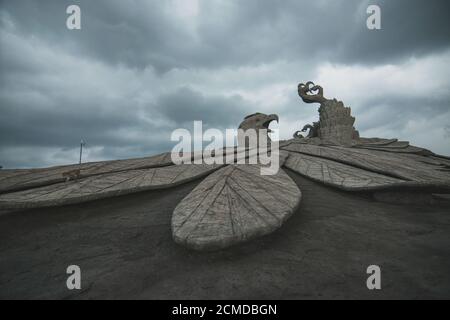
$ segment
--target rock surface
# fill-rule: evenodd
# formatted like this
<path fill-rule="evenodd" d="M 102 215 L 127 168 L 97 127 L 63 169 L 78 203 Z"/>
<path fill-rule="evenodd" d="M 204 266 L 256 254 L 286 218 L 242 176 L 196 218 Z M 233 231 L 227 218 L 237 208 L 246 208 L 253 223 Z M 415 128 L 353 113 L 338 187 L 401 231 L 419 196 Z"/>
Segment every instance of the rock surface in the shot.
<path fill-rule="evenodd" d="M 400 179 L 394 178 L 354 167 L 334 161 L 302 154 L 291 154 L 285 164 L 286 167 L 300 174 L 308 177 L 318 182 L 348 191 L 364 191 L 380 189 L 392 185 L 396 185 L 405 181 Z"/>
<path fill-rule="evenodd" d="M 350 146 L 354 140 L 359 138 L 359 133 L 354 129 L 355 118 L 351 114 L 351 108 L 344 106 L 343 102 L 332 99 L 325 98 L 323 94 L 323 88 L 310 81 L 305 84 L 301 83 L 298 87 L 298 94 L 305 103 L 320 103 L 319 112 L 319 121 L 310 126 L 312 130 L 308 136 L 311 138 L 318 137 L 321 141 L 335 144 Z"/>
<path fill-rule="evenodd" d="M 326 175 L 326 167 L 345 169 L 353 178 L 345 184 L 351 188 L 353 183 L 355 187 L 363 185 L 369 176 L 375 177 L 374 173 L 377 174 L 377 185 L 388 187 L 392 184 L 408 187 L 427 188 L 450 192 L 450 160 L 434 155 L 424 155 L 413 153 L 403 153 L 380 150 L 357 148 L 351 148 L 340 146 L 330 146 L 299 143 L 300 138 L 282 143 L 281 150 L 288 151 L 293 155 L 298 154 L 310 156 L 301 158 L 306 162 L 313 161 L 313 163 L 295 163 L 293 158 L 287 166 L 302 174 L 317 180 L 323 174 L 314 169 L 310 171 L 306 168 L 315 168 L 320 162 L 326 165 L 321 170 Z M 332 179 L 324 178 L 319 180 L 341 187 L 342 183 Z"/>
<path fill-rule="evenodd" d="M 280 229 L 271 234 L 225 250 L 210 252 L 196 252 L 175 244 L 170 229 L 171 215 L 177 204 L 198 185 L 196 181 L 167 190 L 148 191 L 75 205 L 27 210 L 0 217 L 0 299 L 263 299 L 450 299 L 450 204 L 420 205 L 396 205 L 377 202 L 358 193 L 349 193 L 326 187 L 296 174 L 288 173 L 302 191 L 302 200 L 299 208 Z M 382 269 L 382 290 L 368 290 L 366 268 L 374 263 Z M 79 265 L 82 271 L 82 290 L 68 290 L 66 268 L 73 264 Z"/>
<path fill-rule="evenodd" d="M 157 189 L 162 189 L 182 184 L 204 176 L 220 168 L 220 165 L 191 164 L 177 165 L 156 168 L 131 170 L 101 174 L 66 182 L 57 183 L 50 185 L 22 191 L 8 193 L 0 195 L 0 208 L 7 209 L 42 207 L 84 202 L 93 200 L 146 190 Z"/>
<path fill-rule="evenodd" d="M 163 153 L 154 156 L 132 159 L 107 161 L 84 163 L 80 165 L 76 164 L 72 165 L 60 166 L 38 169 L 10 169 L 0 170 L 0 193 L 37 187 L 48 185 L 65 181 L 63 174 L 68 171 L 76 169 L 80 169 L 80 178 L 107 173 L 113 173 L 130 170 L 167 166 L 172 164 L 171 160 L 170 153 Z"/>
<path fill-rule="evenodd" d="M 280 169 L 277 174 L 272 176 L 261 176 L 259 165 L 230 165 L 212 174 L 202 181 L 175 209 L 172 218 L 172 232 L 174 240 L 178 243 L 196 250 L 212 250 L 222 248 L 260 236 L 270 233 L 279 228 L 296 209 L 301 201 L 301 192 L 288 175 Z"/>

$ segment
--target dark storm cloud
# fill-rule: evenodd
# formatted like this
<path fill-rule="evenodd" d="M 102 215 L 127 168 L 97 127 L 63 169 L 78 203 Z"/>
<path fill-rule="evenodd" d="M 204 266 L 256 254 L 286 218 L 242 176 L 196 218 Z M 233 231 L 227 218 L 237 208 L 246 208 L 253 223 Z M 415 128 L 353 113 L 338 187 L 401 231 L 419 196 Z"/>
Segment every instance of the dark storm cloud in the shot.
<path fill-rule="evenodd" d="M 2 8 L 23 33 L 40 37 L 80 55 L 90 55 L 105 62 L 116 64 L 121 63 L 140 68 L 149 65 L 164 70 L 178 66 L 174 56 L 165 54 L 174 51 L 175 47 L 183 37 L 184 31 L 180 28 L 176 28 L 167 15 L 162 11 L 159 1 L 150 2 L 144 1 L 61 1 L 57 0 L 35 1 L 7 1 L 3 4 Z M 78 4 L 81 8 L 83 32 L 73 33 L 65 27 L 67 17 L 66 8 L 72 4 Z"/>
<path fill-rule="evenodd" d="M 106 62 L 141 68 L 149 65 L 161 73 L 174 68 L 235 66 L 270 62 L 277 59 L 295 60 L 311 56 L 330 61 L 341 62 L 377 62 L 414 55 L 421 55 L 448 47 L 450 35 L 449 2 L 445 0 L 421 1 L 409 1 L 405 0 L 387 1 L 383 0 L 366 2 L 358 0 L 324 1 L 288 0 L 281 2 L 270 0 L 227 1 L 222 2 L 202 1 L 193 28 L 195 34 L 190 33 L 174 12 L 165 8 L 165 1 L 76 1 L 82 8 L 82 32 L 74 33 L 62 27 L 65 23 L 65 8 L 74 1 L 47 1 L 7 1 L 1 6 L 19 26 L 24 33 L 35 34 L 83 55 L 87 54 Z M 365 3 L 380 4 L 382 11 L 382 31 L 373 32 L 367 30 L 365 21 L 367 17 Z"/>
<path fill-rule="evenodd" d="M 363 22 L 356 24 L 354 30 L 348 32 L 348 36 L 342 38 L 338 58 L 342 61 L 348 63 L 373 63 L 392 62 L 396 59 L 402 59 L 412 56 L 422 56 L 434 52 L 445 50 L 450 47 L 450 21 L 449 17 L 450 7 L 450 2 L 445 0 L 420 1 L 400 0 L 380 0 L 378 1 L 370 1 L 371 4 L 377 4 L 381 7 L 382 30 L 374 32 L 368 31 Z M 362 15 L 358 15 L 361 20 L 366 18 Z M 365 10 L 366 6 L 361 8 Z"/>
<path fill-rule="evenodd" d="M 50 113 L 44 110 L 40 106 L 24 105 L 14 101 L 6 101 L 2 99 L 0 102 L 2 105 L 2 115 L 0 119 L 0 144 L 4 146 L 26 145 L 41 146 L 68 146 L 84 136 L 89 136 L 92 143 L 100 143 L 104 145 L 121 145 L 129 143 L 125 137 L 117 136 L 113 134 L 120 128 L 129 129 L 127 128 L 145 127 L 145 122 L 140 119 L 137 115 L 124 112 L 115 112 L 107 114 L 103 114 L 97 109 L 88 113 L 79 111 L 80 105 L 65 103 L 66 108 L 54 108 Z"/>
<path fill-rule="evenodd" d="M 296 94 L 296 83 L 318 76 L 321 65 L 354 66 L 364 66 L 366 73 L 388 64 L 411 69 L 411 75 L 403 73 L 398 76 L 399 81 L 422 77 L 423 71 L 402 63 L 413 57 L 417 59 L 428 58 L 428 66 L 437 65 L 443 70 L 425 78 L 429 85 L 425 91 L 414 81 L 410 92 L 403 90 L 398 94 L 379 95 L 369 81 L 358 89 L 364 91 L 365 99 L 346 97 L 359 115 L 357 123 L 362 131 L 381 133 L 412 135 L 421 130 L 437 130 L 433 146 L 446 153 L 450 152 L 445 143 L 449 130 L 444 124 L 449 117 L 450 95 L 447 88 L 445 54 L 450 42 L 449 2 L 444 0 L 423 1 L 297 0 L 251 0 L 199 1 L 197 9 L 195 0 L 146 1 L 128 0 L 65 1 L 61 0 L 19 1 L 0 1 L 0 165 L 8 167 L 60 164 L 72 161 L 80 138 L 86 138 L 91 152 L 89 160 L 124 158 L 145 155 L 168 150 L 174 145 L 170 140 L 171 131 L 180 127 L 189 127 L 194 120 L 203 120 L 205 127 L 235 128 L 245 115 L 256 112 L 279 113 L 289 135 L 306 121 L 315 121 L 317 114 L 315 107 L 303 105 Z M 369 4 L 379 4 L 382 11 L 382 31 L 369 31 L 366 27 L 366 9 Z M 81 5 L 82 30 L 71 31 L 66 28 L 66 7 L 72 4 Z M 358 68 L 352 73 L 336 77 L 325 90 L 345 80 L 359 79 Z M 423 118 L 426 113 L 428 122 L 413 130 L 409 126 Z M 386 79 L 374 78 L 372 82 L 379 83 Z M 386 90 L 386 86 L 377 86 L 377 90 Z M 438 88 L 439 92 L 423 92 Z M 329 74 L 319 74 L 326 79 Z M 339 91 L 335 96 L 341 100 Z"/>
<path fill-rule="evenodd" d="M 225 128 L 236 126 L 245 116 L 252 109 L 247 108 L 242 98 L 238 96 L 228 97 L 214 96 L 208 97 L 187 87 L 183 87 L 172 93 L 161 95 L 157 102 L 155 110 L 162 114 L 166 118 L 172 120 L 176 125 L 181 126 L 200 120 L 203 121 L 206 127 Z"/>
<path fill-rule="evenodd" d="M 404 98 L 388 96 L 382 99 L 373 100 L 369 99 L 359 106 L 362 110 L 361 115 L 357 120 L 358 129 L 365 130 L 373 129 L 383 127 L 384 129 L 403 130 L 408 124 L 408 120 L 422 119 L 421 115 L 429 115 L 424 117 L 425 119 L 443 115 L 450 111 L 449 106 L 450 97 L 442 97 L 436 98 L 432 97 L 426 98 L 418 98 L 404 97 Z M 377 112 L 365 112 L 365 110 L 376 111 Z"/>

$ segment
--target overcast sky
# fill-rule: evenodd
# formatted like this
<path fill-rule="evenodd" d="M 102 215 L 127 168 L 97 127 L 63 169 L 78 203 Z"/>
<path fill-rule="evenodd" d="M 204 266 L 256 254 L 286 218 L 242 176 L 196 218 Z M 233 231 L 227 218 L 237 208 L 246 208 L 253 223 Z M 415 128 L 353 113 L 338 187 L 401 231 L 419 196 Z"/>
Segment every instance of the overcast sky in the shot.
<path fill-rule="evenodd" d="M 128 0 L 50 1 L 0 0 L 0 163 L 4 168 L 49 166 L 77 162 L 80 138 L 87 140 L 85 161 L 126 158 L 149 155 L 169 150 L 176 144 L 170 141 L 170 133 L 177 128 L 191 128 L 193 120 L 203 120 L 205 127 L 236 128 L 244 116 L 255 112 L 276 113 L 280 116 L 280 138 L 289 138 L 304 125 L 318 120 L 317 105 L 305 105 L 297 95 L 297 83 L 312 80 L 323 86 L 327 98 L 337 98 L 352 108 L 356 127 L 364 137 L 399 138 L 441 154 L 450 155 L 450 2 L 446 0 L 417 1 L 405 0 L 310 0 L 169 0 L 148 1 Z M 379 4 L 382 14 L 382 30 L 370 31 L 366 26 L 368 4 Z M 72 3 L 81 7 L 81 30 L 68 30 L 66 9 Z"/>

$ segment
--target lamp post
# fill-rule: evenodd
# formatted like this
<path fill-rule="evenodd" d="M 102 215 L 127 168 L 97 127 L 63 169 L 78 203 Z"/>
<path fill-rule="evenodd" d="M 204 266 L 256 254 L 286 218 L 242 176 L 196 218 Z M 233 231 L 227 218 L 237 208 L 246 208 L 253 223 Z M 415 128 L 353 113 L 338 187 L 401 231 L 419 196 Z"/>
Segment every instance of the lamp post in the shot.
<path fill-rule="evenodd" d="M 84 140 L 82 139 L 81 138 L 80 145 L 80 153 L 79 160 L 79 164 L 81 164 L 82 158 L 82 153 L 83 147 L 85 144 Z"/>

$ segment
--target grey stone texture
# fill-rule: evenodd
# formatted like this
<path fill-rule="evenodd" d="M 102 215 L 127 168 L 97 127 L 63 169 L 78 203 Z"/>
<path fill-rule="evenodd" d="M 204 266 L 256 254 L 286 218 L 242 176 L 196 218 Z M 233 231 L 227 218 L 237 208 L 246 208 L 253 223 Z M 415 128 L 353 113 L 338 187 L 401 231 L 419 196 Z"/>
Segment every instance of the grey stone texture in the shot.
<path fill-rule="evenodd" d="M 79 203 L 93 200 L 149 190 L 162 189 L 168 188 L 203 177 L 220 168 L 220 165 L 192 164 L 184 164 L 176 166 L 174 165 L 156 168 L 144 169 L 138 169 L 95 175 L 80 179 L 65 182 L 61 182 L 50 185 L 15 192 L 0 194 L 0 208 L 5 209 L 10 209 L 44 207 Z"/>
<path fill-rule="evenodd" d="M 173 240 L 178 243 L 194 250 L 211 250 L 222 249 L 275 231 L 296 211 L 302 199 L 302 193 L 285 171 L 280 167 L 275 175 L 261 175 L 261 165 L 248 163 L 214 164 L 172 164 L 170 152 L 154 156 L 138 159 L 110 161 L 40 169 L 18 170 L 0 170 L 0 210 L 35 208 L 73 204 L 149 190 L 167 189 L 199 179 L 204 178 L 176 207 L 173 212 L 171 224 Z M 396 139 L 361 138 L 353 126 L 355 121 L 350 109 L 341 102 L 324 98 L 322 87 L 309 83 L 299 85 L 299 94 L 305 103 L 320 103 L 319 121 L 314 123 L 307 137 L 302 137 L 298 131 L 292 139 L 280 142 L 280 152 L 270 150 L 279 156 L 280 166 L 322 184 L 345 191 L 371 193 L 372 199 L 400 204 L 434 201 L 436 194 L 443 195 L 450 193 L 450 159 L 427 150 Z M 255 113 L 245 118 L 240 125 L 239 129 L 268 129 L 271 121 L 278 120 L 278 116 Z M 259 154 L 257 149 L 246 150 L 245 144 L 238 147 L 218 150 L 212 156 L 219 157 L 231 152 L 236 162 Z M 202 154 L 187 154 L 186 159 L 202 159 Z"/>
<path fill-rule="evenodd" d="M 366 149 L 360 146 L 351 148 L 340 146 L 334 146 L 307 144 L 302 143 L 300 139 L 292 139 L 283 143 L 280 149 L 291 152 L 285 166 L 301 174 L 316 180 L 320 177 L 320 181 L 340 188 L 344 188 L 349 190 L 383 188 L 389 188 L 398 187 L 423 189 L 431 192 L 450 191 L 450 159 L 430 153 L 425 155 L 421 153 L 397 152 L 397 146 L 394 152 L 389 152 L 389 148 L 385 145 L 384 150 Z M 376 177 L 376 183 L 372 182 L 364 186 L 368 176 Z M 330 176 L 330 172 L 335 172 L 334 178 Z M 342 179 L 336 179 L 340 174 Z M 409 149 L 409 144 L 404 146 Z"/>
<path fill-rule="evenodd" d="M 291 153 L 285 164 L 286 167 L 304 176 L 311 178 L 312 180 L 348 191 L 356 191 L 373 189 L 403 182 L 403 180 L 383 175 L 354 167 L 334 161 L 318 157 L 308 156 L 310 155 Z"/>
<path fill-rule="evenodd" d="M 276 175 L 262 176 L 259 165 L 231 165 L 217 171 L 206 178 L 175 208 L 172 218 L 172 231 L 174 240 L 178 243 L 195 250 L 209 250 L 220 249 L 264 235 L 268 234 L 279 228 L 296 209 L 300 203 L 301 197 L 301 192 L 292 180 L 282 169 Z"/>
<path fill-rule="evenodd" d="M 256 299 L 450 299 L 450 201 L 428 205 L 402 205 L 379 202 L 359 193 L 342 191 L 324 186 L 289 170 L 289 174 L 302 192 L 302 200 L 298 209 L 280 229 L 268 235 L 222 250 L 211 252 L 197 252 L 176 244 L 171 235 L 171 215 L 175 208 L 201 181 L 197 180 L 168 190 L 149 191 L 74 205 L 33 209 L 0 216 L 0 299 L 235 299 L 239 300 Z M 82 269 L 82 289 L 69 291 L 65 285 L 68 275 L 64 272 L 69 264 L 78 264 Z M 368 290 L 366 268 L 373 264 L 380 265 L 382 272 L 382 290 Z"/>
<path fill-rule="evenodd" d="M 271 133 L 270 132 L 269 126 L 272 121 L 279 121 L 278 115 L 274 114 L 269 115 L 259 112 L 246 116 L 239 126 L 238 137 L 238 146 L 242 148 L 248 148 L 246 149 L 256 148 L 260 146 L 260 130 L 266 130 L 267 133 Z M 249 142 L 248 136 L 245 134 L 247 130 L 254 130 L 257 134 L 257 138 L 256 145 L 250 145 Z M 266 133 L 267 144 L 269 145 L 271 140 Z"/>
<path fill-rule="evenodd" d="M 385 190 L 384 194 L 377 191 L 377 199 L 408 199 L 404 192 L 419 191 L 426 196 L 418 198 L 426 199 L 434 192 L 450 193 L 450 158 L 443 156 L 437 155 L 430 151 L 419 147 L 411 146 L 408 141 L 400 141 L 396 139 L 366 138 L 360 137 L 358 132 L 354 127 L 355 119 L 351 114 L 351 109 L 336 99 L 331 100 L 324 97 L 322 87 L 310 81 L 298 85 L 298 94 L 305 103 L 319 103 L 319 122 L 314 122 L 314 126 L 307 125 L 303 128 L 311 130 L 306 138 L 301 138 L 295 133 L 293 139 L 281 142 L 280 148 L 291 153 L 284 166 L 294 171 L 312 179 L 334 187 L 349 191 L 368 191 Z"/>
<path fill-rule="evenodd" d="M 164 153 L 153 156 L 141 158 L 121 160 L 105 161 L 84 163 L 80 165 L 77 164 L 38 169 L 8 169 L 0 170 L 0 193 L 39 187 L 65 181 L 64 173 L 78 169 L 80 170 L 80 178 L 84 178 L 107 173 L 116 173 L 129 170 L 142 169 L 166 166 L 172 164 L 171 160 L 170 153 Z"/>
<path fill-rule="evenodd" d="M 308 137 L 313 138 L 318 137 L 324 142 L 342 145 L 351 145 L 353 140 L 359 138 L 359 134 L 353 126 L 355 122 L 355 118 L 351 114 L 351 108 L 345 107 L 343 103 L 335 99 L 329 100 L 323 96 L 323 89 L 322 87 L 311 82 L 307 82 L 306 84 L 301 83 L 298 87 L 298 91 L 299 95 L 305 103 L 320 103 L 319 112 L 319 122 L 314 123 L 310 130 Z"/>

